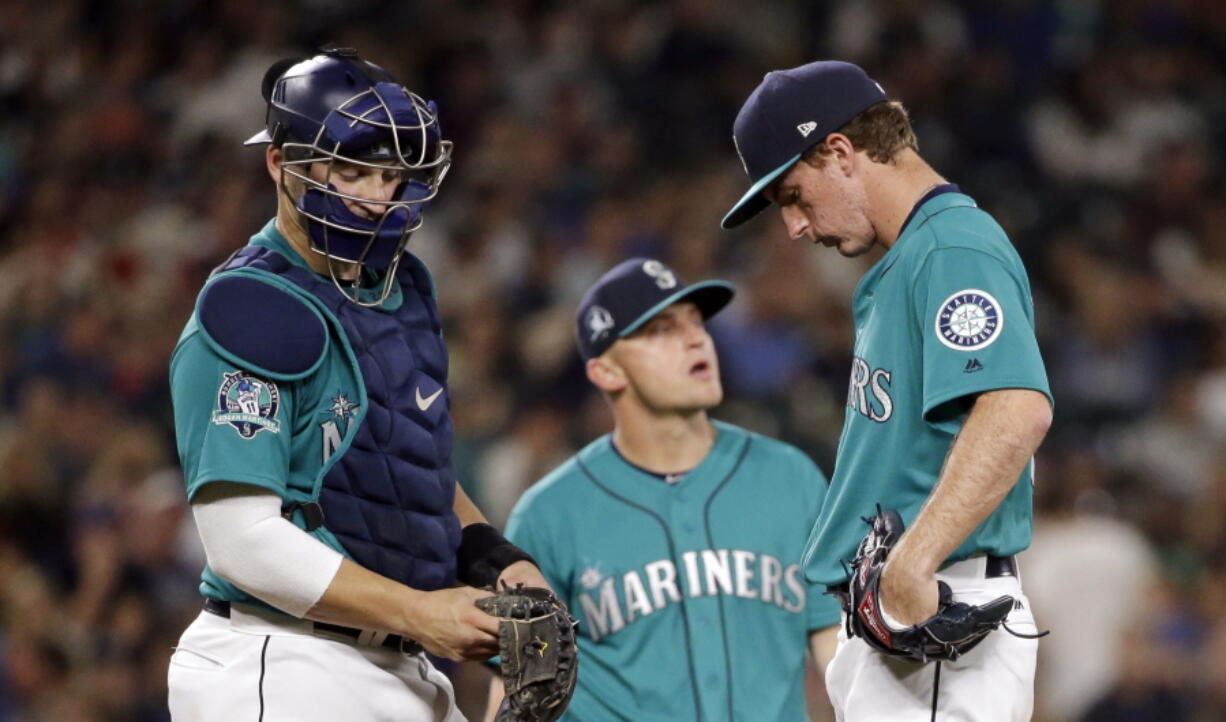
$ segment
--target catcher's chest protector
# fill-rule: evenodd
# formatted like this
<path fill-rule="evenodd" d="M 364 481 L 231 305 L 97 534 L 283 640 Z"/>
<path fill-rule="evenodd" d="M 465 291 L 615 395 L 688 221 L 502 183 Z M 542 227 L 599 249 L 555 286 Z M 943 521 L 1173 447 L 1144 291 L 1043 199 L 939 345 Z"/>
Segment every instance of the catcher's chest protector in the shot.
<path fill-rule="evenodd" d="M 367 393 L 367 405 L 349 445 L 323 477 L 318 499 L 324 513 L 325 525 L 360 565 L 412 587 L 429 591 L 452 585 L 456 571 L 455 553 L 460 541 L 459 522 L 453 511 L 455 477 L 452 465 L 453 428 L 446 391 L 448 358 L 429 278 L 421 263 L 407 254 L 396 275 L 404 297 L 400 306 L 391 312 L 362 307 L 346 299 L 331 282 L 293 264 L 279 253 L 257 246 L 247 246 L 218 271 L 247 267 L 270 272 L 290 281 L 315 297 L 330 313 L 333 339 L 342 332 L 355 356 Z"/>

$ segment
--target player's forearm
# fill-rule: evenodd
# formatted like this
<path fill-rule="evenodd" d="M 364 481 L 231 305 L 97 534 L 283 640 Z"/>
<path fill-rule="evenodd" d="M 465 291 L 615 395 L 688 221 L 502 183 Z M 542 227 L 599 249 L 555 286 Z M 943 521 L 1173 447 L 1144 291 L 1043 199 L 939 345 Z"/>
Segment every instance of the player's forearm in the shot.
<path fill-rule="evenodd" d="M 407 635 L 411 636 L 414 625 L 414 609 L 423 593 L 375 573 L 345 558 L 333 580 L 317 603 L 306 614 L 307 618 L 340 625 Z"/>
<path fill-rule="evenodd" d="M 892 564 L 919 574 L 932 574 L 997 507 L 1014 486 L 1037 449 L 1051 423 L 1051 407 L 1046 397 L 1039 392 L 1022 389 L 1006 389 L 983 393 L 977 398 L 963 427 L 953 444 L 934 490 L 892 554 Z"/>
<path fill-rule="evenodd" d="M 453 509 L 460 521 L 461 527 L 476 523 L 488 523 L 486 518 L 483 514 L 467 495 L 460 484 L 457 481 L 455 489 L 455 496 L 453 504 Z"/>
<path fill-rule="evenodd" d="M 483 717 L 484 722 L 494 722 L 496 716 L 500 706 L 505 696 L 505 686 L 503 680 L 498 674 L 494 674 L 491 679 L 487 702 L 485 715 Z"/>
<path fill-rule="evenodd" d="M 833 625 L 823 629 L 811 632 L 809 639 L 810 652 L 817 670 L 819 674 L 824 676 L 827 666 L 833 658 L 837 649 L 839 625 Z"/>

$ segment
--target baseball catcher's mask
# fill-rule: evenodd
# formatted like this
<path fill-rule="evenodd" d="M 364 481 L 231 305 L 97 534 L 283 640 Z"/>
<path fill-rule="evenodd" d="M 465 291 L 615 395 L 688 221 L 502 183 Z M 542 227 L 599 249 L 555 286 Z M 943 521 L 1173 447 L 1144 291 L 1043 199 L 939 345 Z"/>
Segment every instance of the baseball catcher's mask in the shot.
<path fill-rule="evenodd" d="M 246 144 L 271 142 L 284 150 L 279 188 L 293 203 L 308 231 L 312 250 L 326 257 L 332 281 L 349 299 L 361 305 L 379 305 L 391 294 L 395 273 L 411 233 L 422 225 L 424 206 L 434 198 L 451 162 L 452 143 L 442 139 L 436 106 L 400 85 L 383 69 L 359 58 L 353 50 L 339 48 L 287 66 L 287 60 L 271 66 L 264 83 L 268 104 L 267 127 Z M 363 198 L 340 192 L 333 180 L 341 165 L 363 167 L 396 174 L 399 183 L 387 199 Z M 383 272 L 381 292 L 370 297 L 359 293 L 363 282 L 372 280 L 368 271 Z M 346 204 L 346 200 L 382 210 L 369 218 L 356 214 Z M 343 281 L 338 274 L 338 264 L 355 264 L 357 275 Z"/>

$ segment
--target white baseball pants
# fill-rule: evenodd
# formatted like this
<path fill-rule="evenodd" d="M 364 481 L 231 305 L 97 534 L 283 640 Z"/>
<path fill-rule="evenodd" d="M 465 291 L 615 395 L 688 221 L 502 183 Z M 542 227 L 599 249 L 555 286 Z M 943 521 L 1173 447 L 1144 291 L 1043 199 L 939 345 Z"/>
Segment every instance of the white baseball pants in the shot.
<path fill-rule="evenodd" d="M 839 722 L 981 722 L 1023 722 L 1031 718 L 1038 640 L 1017 638 L 1001 628 L 989 634 L 980 644 L 955 662 L 919 664 L 882 655 L 860 638 L 847 639 L 843 624 L 836 653 L 826 671 L 825 682 Z M 1019 601 L 1005 622 L 1012 628 L 1027 635 L 1037 631 L 1028 599 L 1023 595 L 1019 578 L 1012 576 L 984 578 L 985 556 L 956 563 L 938 573 L 937 578 L 949 584 L 955 599 L 979 605 L 1007 593 Z"/>
<path fill-rule="evenodd" d="M 262 612 L 254 608 L 233 605 L 229 619 L 205 611 L 185 630 L 171 658 L 168 674 L 170 712 L 174 722 L 300 722 L 350 720 L 361 722 L 465 722 L 455 704 L 451 682 L 431 664 L 425 654 L 405 655 L 384 647 L 360 646 L 313 635 L 310 622 Z"/>

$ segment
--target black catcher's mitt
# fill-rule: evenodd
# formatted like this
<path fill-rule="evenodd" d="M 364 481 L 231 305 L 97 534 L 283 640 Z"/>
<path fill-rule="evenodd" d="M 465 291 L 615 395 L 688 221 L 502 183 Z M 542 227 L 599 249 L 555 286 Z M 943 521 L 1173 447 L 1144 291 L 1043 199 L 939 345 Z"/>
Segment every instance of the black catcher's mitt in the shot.
<path fill-rule="evenodd" d="M 879 587 L 881 575 L 888 555 L 903 534 L 904 526 L 899 513 L 894 510 L 882 511 L 879 505 L 877 515 L 863 520 L 872 527 L 860 544 L 851 566 L 852 575 L 843 601 L 846 614 L 848 636 L 860 636 L 870 645 L 885 654 L 923 663 L 933 660 L 954 660 L 966 653 L 1002 624 L 1014 605 L 1014 597 L 1005 595 L 980 606 L 955 601 L 948 584 L 938 581 L 939 596 L 937 613 L 925 621 L 903 629 L 895 629 L 886 624 L 881 611 Z"/>
<path fill-rule="evenodd" d="M 565 605 L 548 590 L 520 585 L 512 588 L 504 584 L 503 589 L 495 592 L 494 596 L 477 600 L 476 605 L 483 611 L 500 619 L 499 630 L 501 669 L 506 695 L 496 717 L 496 722 L 552 722 L 561 716 L 570 700 L 576 683 L 578 659 L 575 632 L 577 622 L 569 613 Z"/>

